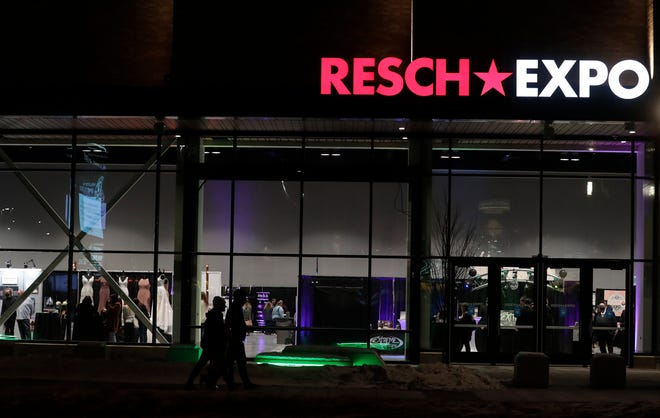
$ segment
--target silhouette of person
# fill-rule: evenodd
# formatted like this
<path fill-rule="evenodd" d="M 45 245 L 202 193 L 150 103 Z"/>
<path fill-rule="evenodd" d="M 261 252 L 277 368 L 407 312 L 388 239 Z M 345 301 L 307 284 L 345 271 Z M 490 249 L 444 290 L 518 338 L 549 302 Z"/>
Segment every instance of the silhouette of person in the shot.
<path fill-rule="evenodd" d="M 477 323 L 469 312 L 469 305 L 466 303 L 461 303 L 461 314 L 456 323 L 461 324 L 465 327 L 460 327 L 458 330 L 458 351 L 461 351 L 465 347 L 465 352 L 471 352 L 471 347 L 470 345 L 472 336 L 472 332 L 474 328 L 469 326 Z"/>
<path fill-rule="evenodd" d="M 265 324 L 266 327 L 273 327 L 276 325 L 275 324 L 272 318 L 273 308 L 272 302 L 268 301 L 264 304 L 263 311 L 263 317 Z M 266 329 L 265 334 L 269 335 L 275 332 L 271 329 Z"/>
<path fill-rule="evenodd" d="M 479 326 L 475 329 L 475 346 L 478 352 L 483 352 L 487 351 L 488 329 L 488 302 L 486 298 L 486 301 L 481 305 L 479 309 L 480 319 L 478 323 Z"/>
<path fill-rule="evenodd" d="M 246 337 L 247 327 L 243 315 L 243 306 L 246 300 L 247 296 L 243 289 L 239 288 L 234 290 L 233 297 L 228 310 L 226 322 L 229 329 L 228 349 L 227 358 L 227 383 L 230 390 L 238 387 L 234 381 L 234 362 L 235 362 L 244 388 L 249 390 L 258 386 L 251 382 L 247 372 L 247 362 L 244 343 Z"/>
<path fill-rule="evenodd" d="M 626 323 L 626 319 L 627 321 L 626 315 L 625 302 L 621 305 L 625 307 L 622 309 L 619 320 L 617 324 L 617 330 L 615 334 L 615 341 L 617 341 L 621 351 L 620 353 L 622 357 L 627 358 L 627 346 Z"/>
<path fill-rule="evenodd" d="M 105 339 L 103 326 L 100 315 L 93 305 L 92 296 L 85 296 L 75 309 L 74 317 L 73 332 L 72 338 L 75 340 L 84 341 L 99 341 Z"/>
<path fill-rule="evenodd" d="M 594 332 L 601 353 L 613 353 L 613 334 L 616 327 L 616 318 L 611 316 L 607 312 L 605 303 L 601 302 L 598 307 L 599 312 L 595 316 L 593 322 Z"/>
<path fill-rule="evenodd" d="M 135 328 L 135 324 L 136 318 L 134 312 L 128 304 L 123 304 L 122 309 L 122 316 L 124 336 L 124 342 L 129 343 L 133 343 L 137 341 L 137 336 Z"/>
<path fill-rule="evenodd" d="M 105 316 L 106 324 L 107 342 L 117 342 L 117 334 L 119 330 L 121 316 L 122 304 L 117 294 L 113 292 L 111 293 L 107 302 L 106 303 L 106 309 L 102 312 Z"/>
<path fill-rule="evenodd" d="M 226 306 L 225 299 L 219 296 L 215 296 L 212 301 L 213 307 L 206 314 L 206 318 L 203 325 L 200 345 L 202 349 L 200 357 L 191 371 L 185 384 L 185 389 L 193 389 L 194 382 L 208 362 L 209 364 L 209 372 L 206 378 L 206 387 L 210 389 L 218 388 L 216 384 L 220 375 L 225 375 L 225 381 L 229 383 L 226 376 L 227 370 L 225 363 L 225 353 L 227 342 L 227 333 L 223 317 Z"/>
<path fill-rule="evenodd" d="M 520 297 L 520 313 L 516 320 L 517 331 L 519 340 L 519 351 L 535 351 L 535 335 L 534 326 L 536 319 L 533 300 L 526 296 Z"/>
<path fill-rule="evenodd" d="M 142 322 L 143 321 L 138 321 L 138 343 L 147 343 L 147 325 Z M 150 318 L 150 314 L 148 309 L 146 305 L 142 301 L 136 297 L 132 300 L 138 307 L 141 312 L 148 318 Z"/>
<path fill-rule="evenodd" d="M 4 299 L 2 303 L 2 314 L 9 310 L 10 306 L 14 303 L 15 299 L 12 288 L 6 288 L 4 294 Z M 16 309 L 7 319 L 4 325 L 4 334 L 10 336 L 14 336 L 15 323 L 16 319 Z"/>

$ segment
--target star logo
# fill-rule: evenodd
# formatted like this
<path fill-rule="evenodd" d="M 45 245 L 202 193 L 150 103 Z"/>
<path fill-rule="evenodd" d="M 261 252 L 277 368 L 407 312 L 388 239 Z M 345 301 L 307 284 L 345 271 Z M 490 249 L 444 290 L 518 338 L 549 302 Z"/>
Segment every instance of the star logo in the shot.
<path fill-rule="evenodd" d="M 501 95 L 506 96 L 502 84 L 502 82 L 512 74 L 511 72 L 499 72 L 496 66 L 495 61 L 493 58 L 488 72 L 474 72 L 475 76 L 476 75 L 484 81 L 484 85 L 481 94 L 481 96 L 492 89 L 494 89 L 500 93 Z"/>

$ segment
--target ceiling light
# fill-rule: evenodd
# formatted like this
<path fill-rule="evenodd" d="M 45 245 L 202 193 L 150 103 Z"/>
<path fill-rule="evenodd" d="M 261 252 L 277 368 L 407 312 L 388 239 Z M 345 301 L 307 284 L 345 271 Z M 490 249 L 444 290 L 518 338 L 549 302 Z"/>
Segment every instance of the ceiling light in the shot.
<path fill-rule="evenodd" d="M 593 183 L 590 179 L 588 182 L 587 180 L 587 195 L 590 196 L 592 195 L 593 191 Z"/>
<path fill-rule="evenodd" d="M 636 133 L 636 129 L 635 124 L 633 121 L 629 121 L 624 123 L 624 128 L 628 133 L 632 134 Z"/>

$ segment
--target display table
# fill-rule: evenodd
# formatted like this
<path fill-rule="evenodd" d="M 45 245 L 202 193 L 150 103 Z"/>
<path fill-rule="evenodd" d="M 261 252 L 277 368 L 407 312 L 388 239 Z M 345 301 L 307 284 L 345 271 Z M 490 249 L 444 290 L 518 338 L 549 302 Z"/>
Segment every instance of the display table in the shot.
<path fill-rule="evenodd" d="M 294 340 L 293 329 L 284 329 L 282 330 L 277 330 L 276 332 L 277 340 L 277 344 L 293 344 Z M 286 318 L 282 319 L 276 320 L 276 327 L 291 328 L 295 325 L 293 319 Z"/>

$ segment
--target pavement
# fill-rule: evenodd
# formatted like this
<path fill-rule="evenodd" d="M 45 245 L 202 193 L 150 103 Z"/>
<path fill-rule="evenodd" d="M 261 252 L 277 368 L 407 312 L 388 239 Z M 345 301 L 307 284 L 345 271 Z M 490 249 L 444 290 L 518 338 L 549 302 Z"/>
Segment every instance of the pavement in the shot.
<path fill-rule="evenodd" d="M 590 367 L 572 366 L 550 366 L 548 386 L 543 388 L 515 387 L 512 383 L 514 369 L 512 365 L 482 365 L 478 364 L 444 365 L 433 368 L 425 365 L 398 365 L 350 367 L 322 367 L 286 368 L 248 363 L 249 374 L 258 387 L 251 390 L 240 388 L 230 391 L 225 388 L 213 391 L 200 386 L 191 391 L 184 389 L 184 383 L 193 363 L 185 362 L 132 360 L 84 359 L 55 356 L 28 356 L 0 355 L 0 384 L 3 396 L 3 411 L 10 411 L 7 416 L 13 416 L 14 412 L 37 411 L 48 416 L 114 416 L 202 417 L 211 416 L 250 417 L 435 417 L 551 417 L 660 417 L 660 369 L 626 369 L 625 388 L 599 389 L 590 387 Z"/>

